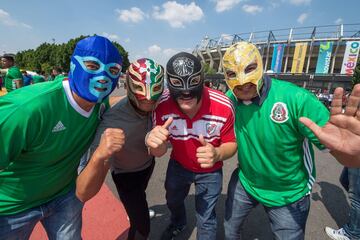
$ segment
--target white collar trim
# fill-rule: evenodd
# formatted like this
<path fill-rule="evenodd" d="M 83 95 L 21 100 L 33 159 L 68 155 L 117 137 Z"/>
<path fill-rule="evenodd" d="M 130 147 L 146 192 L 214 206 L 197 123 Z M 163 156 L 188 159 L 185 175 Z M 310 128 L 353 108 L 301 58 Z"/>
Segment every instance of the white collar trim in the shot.
<path fill-rule="evenodd" d="M 94 105 L 89 111 L 89 112 L 86 111 L 79 106 L 75 100 L 72 94 L 72 92 L 69 85 L 69 81 L 67 80 L 68 81 L 64 80 L 66 81 L 62 81 L 64 90 L 65 90 L 65 93 L 70 104 L 75 110 L 76 111 L 83 116 L 87 118 L 89 118 L 89 117 L 93 111 L 94 107 Z"/>

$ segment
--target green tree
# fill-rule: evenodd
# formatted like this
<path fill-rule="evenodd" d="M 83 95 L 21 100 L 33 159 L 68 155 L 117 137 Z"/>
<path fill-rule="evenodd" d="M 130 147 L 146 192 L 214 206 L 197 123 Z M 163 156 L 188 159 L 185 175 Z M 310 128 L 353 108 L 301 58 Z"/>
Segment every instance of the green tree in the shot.
<path fill-rule="evenodd" d="M 212 69 L 208 63 L 204 63 L 204 71 L 205 75 L 209 75 L 216 74 L 216 70 L 213 69 L 213 67 Z"/>
<path fill-rule="evenodd" d="M 57 44 L 43 43 L 39 45 L 36 49 L 30 49 L 19 52 L 15 55 L 17 65 L 22 69 L 33 71 L 41 72 L 50 73 L 51 69 L 56 66 L 61 67 L 65 72 L 69 72 L 71 56 L 75 48 L 77 42 L 87 37 L 82 35 L 76 38 L 70 39 L 67 43 Z M 123 72 L 125 72 L 129 65 L 128 53 L 118 42 L 113 42 L 123 57 Z"/>

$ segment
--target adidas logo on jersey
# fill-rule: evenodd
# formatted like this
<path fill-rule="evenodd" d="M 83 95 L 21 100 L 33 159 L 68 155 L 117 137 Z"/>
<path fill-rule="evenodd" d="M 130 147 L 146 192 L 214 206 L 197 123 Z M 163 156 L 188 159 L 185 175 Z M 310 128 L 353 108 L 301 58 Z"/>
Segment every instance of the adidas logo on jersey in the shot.
<path fill-rule="evenodd" d="M 57 132 L 65 130 L 66 128 L 60 120 L 54 127 L 52 130 L 52 132 Z"/>

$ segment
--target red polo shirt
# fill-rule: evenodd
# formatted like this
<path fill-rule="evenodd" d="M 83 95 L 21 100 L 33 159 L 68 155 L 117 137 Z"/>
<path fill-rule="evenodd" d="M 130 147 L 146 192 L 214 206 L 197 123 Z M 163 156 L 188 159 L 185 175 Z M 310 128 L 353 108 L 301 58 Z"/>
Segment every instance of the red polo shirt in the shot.
<path fill-rule="evenodd" d="M 214 147 L 218 147 L 223 143 L 236 141 L 234 131 L 234 112 L 230 100 L 224 94 L 219 91 L 204 87 L 202 95 L 202 103 L 200 108 L 196 115 L 191 119 L 181 111 L 176 102 L 170 96 L 168 91 L 164 92 L 157 107 L 154 112 L 153 117 L 154 125 L 163 125 L 169 117 L 173 117 L 173 121 L 169 128 L 170 135 L 169 140 L 172 145 L 172 149 L 171 158 L 179 162 L 185 168 L 193 172 L 202 173 L 212 172 L 222 167 L 222 161 L 218 162 L 211 168 L 201 168 L 196 157 L 196 149 L 202 145 L 198 139 L 201 133 L 207 142 L 211 143 Z"/>

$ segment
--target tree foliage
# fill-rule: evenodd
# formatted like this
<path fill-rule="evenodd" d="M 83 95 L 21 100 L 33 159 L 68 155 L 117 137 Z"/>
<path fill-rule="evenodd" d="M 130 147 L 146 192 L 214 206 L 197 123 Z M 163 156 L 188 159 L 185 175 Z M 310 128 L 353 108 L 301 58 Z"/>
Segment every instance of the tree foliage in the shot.
<path fill-rule="evenodd" d="M 360 83 L 360 57 L 357 63 L 357 65 L 354 71 L 354 73 L 352 79 L 353 87 L 356 84 Z"/>
<path fill-rule="evenodd" d="M 204 73 L 207 75 L 211 75 L 216 73 L 216 70 L 210 67 L 210 65 L 208 63 L 204 63 Z"/>
<path fill-rule="evenodd" d="M 23 69 L 32 71 L 49 73 L 53 67 L 60 67 L 66 72 L 68 72 L 70 67 L 70 59 L 73 52 L 78 41 L 88 36 L 85 36 L 82 35 L 76 38 L 70 39 L 67 43 L 57 44 L 43 43 L 35 49 L 30 49 L 18 52 L 15 57 L 16 62 L 17 66 Z M 113 42 L 123 57 L 123 72 L 125 72 L 129 65 L 128 53 L 118 42 Z"/>

